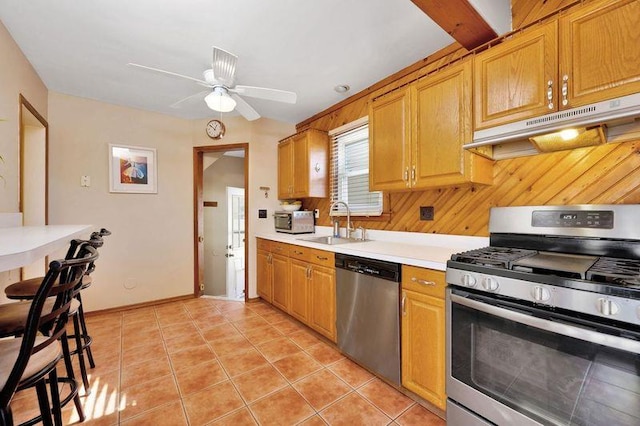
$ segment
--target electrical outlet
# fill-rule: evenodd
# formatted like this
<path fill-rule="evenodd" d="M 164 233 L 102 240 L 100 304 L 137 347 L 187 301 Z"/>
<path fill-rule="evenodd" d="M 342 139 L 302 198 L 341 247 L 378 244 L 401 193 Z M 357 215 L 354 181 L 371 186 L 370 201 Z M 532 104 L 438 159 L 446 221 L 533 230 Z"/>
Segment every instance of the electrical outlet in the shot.
<path fill-rule="evenodd" d="M 319 219 L 320 215 L 319 209 L 314 209 L 314 217 L 317 219 Z"/>
<path fill-rule="evenodd" d="M 432 206 L 420 206 L 420 220 L 430 221 L 434 220 L 434 207 Z"/>

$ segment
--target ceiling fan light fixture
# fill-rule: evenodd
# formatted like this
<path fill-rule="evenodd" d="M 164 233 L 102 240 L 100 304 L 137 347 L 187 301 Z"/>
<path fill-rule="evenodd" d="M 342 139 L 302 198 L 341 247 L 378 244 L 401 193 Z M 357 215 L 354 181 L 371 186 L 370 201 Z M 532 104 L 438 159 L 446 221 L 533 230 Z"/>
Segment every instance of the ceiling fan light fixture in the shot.
<path fill-rule="evenodd" d="M 208 107 L 213 110 L 219 112 L 228 112 L 233 111 L 236 105 L 236 101 L 232 98 L 223 90 L 216 90 L 219 88 L 214 88 L 214 90 L 209 94 L 204 99 Z"/>

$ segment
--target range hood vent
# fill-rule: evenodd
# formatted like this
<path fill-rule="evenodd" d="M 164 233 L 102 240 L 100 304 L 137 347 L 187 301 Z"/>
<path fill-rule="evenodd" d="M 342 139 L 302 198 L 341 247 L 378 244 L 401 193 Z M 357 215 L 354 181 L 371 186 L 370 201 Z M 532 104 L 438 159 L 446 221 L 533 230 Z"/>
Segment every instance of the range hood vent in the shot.
<path fill-rule="evenodd" d="M 640 138 L 640 92 L 631 95 L 549 114 L 536 118 L 524 120 L 474 132 L 474 139 L 471 143 L 465 144 L 464 148 L 495 159 L 500 159 L 537 154 L 544 151 L 539 150 L 534 137 L 560 132 L 567 129 L 575 129 L 580 134 L 591 131 L 600 137 L 591 139 L 591 145 L 609 142 L 619 142 Z M 570 149 L 585 146 L 584 142 L 573 144 L 571 140 L 567 140 L 566 145 L 556 144 L 554 150 Z"/>

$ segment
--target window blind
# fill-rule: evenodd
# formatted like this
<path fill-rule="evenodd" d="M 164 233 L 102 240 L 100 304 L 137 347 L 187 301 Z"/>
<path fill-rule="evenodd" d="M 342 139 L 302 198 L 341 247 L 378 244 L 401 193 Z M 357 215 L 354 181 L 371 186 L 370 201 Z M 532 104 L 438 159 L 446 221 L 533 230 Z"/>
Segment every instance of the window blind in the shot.
<path fill-rule="evenodd" d="M 331 202 L 338 201 L 343 201 L 348 204 L 352 215 L 357 216 L 378 216 L 382 215 L 383 205 L 382 192 L 369 192 L 369 140 L 368 123 L 349 128 L 349 124 L 344 131 L 335 133 L 331 137 L 331 167 L 330 194 Z M 338 204 L 330 214 L 338 216 L 346 215 L 346 208 Z"/>

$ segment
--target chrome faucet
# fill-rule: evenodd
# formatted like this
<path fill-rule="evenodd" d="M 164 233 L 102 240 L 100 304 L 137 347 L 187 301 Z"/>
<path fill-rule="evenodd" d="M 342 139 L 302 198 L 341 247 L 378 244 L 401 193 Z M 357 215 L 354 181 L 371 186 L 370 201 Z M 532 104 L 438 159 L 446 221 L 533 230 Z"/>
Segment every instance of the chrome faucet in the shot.
<path fill-rule="evenodd" d="M 352 225 L 350 219 L 350 209 L 347 203 L 339 200 L 332 203 L 329 208 L 329 212 L 330 216 L 333 209 L 336 205 L 341 204 L 346 208 L 347 212 L 347 221 L 345 229 L 345 236 L 348 240 L 351 236 L 351 232 L 353 231 Z"/>

